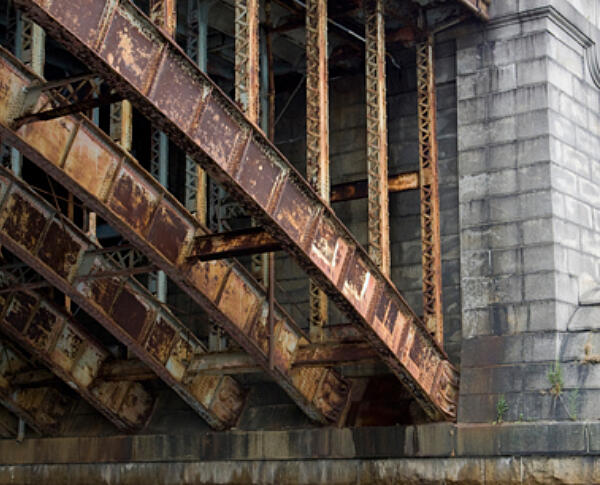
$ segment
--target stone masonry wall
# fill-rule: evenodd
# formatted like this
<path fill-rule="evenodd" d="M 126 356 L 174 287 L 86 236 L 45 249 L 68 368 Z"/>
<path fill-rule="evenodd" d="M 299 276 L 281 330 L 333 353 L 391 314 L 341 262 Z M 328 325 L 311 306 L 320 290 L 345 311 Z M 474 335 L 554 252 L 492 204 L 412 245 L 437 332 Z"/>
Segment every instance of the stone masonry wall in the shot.
<path fill-rule="evenodd" d="M 497 418 L 497 404 L 503 397 L 509 406 L 504 419 L 517 420 L 599 418 L 597 405 L 600 374 L 595 364 L 584 359 L 585 346 L 597 344 L 598 321 L 587 321 L 587 328 L 572 328 L 567 324 L 578 306 L 580 276 L 585 272 L 598 281 L 600 226 L 598 222 L 598 164 L 600 133 L 598 119 L 598 90 L 593 86 L 586 71 L 584 40 L 592 26 L 567 1 L 495 2 L 491 23 L 475 35 L 463 35 L 457 39 L 457 66 L 460 224 L 461 228 L 461 275 L 463 291 L 463 338 L 461 392 L 458 421 L 489 422 Z M 554 383 L 560 382 L 560 393 L 550 391 Z"/>

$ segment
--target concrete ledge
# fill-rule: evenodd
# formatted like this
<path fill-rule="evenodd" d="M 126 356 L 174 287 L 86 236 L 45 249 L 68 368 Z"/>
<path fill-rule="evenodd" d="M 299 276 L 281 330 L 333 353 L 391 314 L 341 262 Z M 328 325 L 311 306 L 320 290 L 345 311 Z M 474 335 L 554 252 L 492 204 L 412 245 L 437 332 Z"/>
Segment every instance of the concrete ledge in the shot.
<path fill-rule="evenodd" d="M 600 455 L 600 423 L 555 422 L 551 423 L 512 423 L 500 425 L 468 425 L 434 424 L 430 425 L 340 429 L 331 428 L 281 431 L 249 431 L 211 432 L 191 434 L 119 436 L 105 437 L 74 437 L 27 439 L 19 444 L 12 440 L 0 440 L 0 461 L 3 465 L 184 462 L 239 461 L 267 460 L 274 461 L 336 459 L 374 459 L 452 457 L 505 457 L 543 455 L 549 456 Z"/>
<path fill-rule="evenodd" d="M 380 484 L 479 484 L 523 484 L 527 483 L 578 484 L 600 483 L 600 468 L 592 456 L 538 457 L 528 457 L 388 459 L 384 460 L 344 460 L 256 461 L 235 462 L 229 461 L 152 463 L 0 466 L 0 484 L 65 483 L 72 485 L 135 485 L 238 484 L 259 484 L 263 485 L 292 483 L 298 485 L 320 484 L 337 485 Z"/>

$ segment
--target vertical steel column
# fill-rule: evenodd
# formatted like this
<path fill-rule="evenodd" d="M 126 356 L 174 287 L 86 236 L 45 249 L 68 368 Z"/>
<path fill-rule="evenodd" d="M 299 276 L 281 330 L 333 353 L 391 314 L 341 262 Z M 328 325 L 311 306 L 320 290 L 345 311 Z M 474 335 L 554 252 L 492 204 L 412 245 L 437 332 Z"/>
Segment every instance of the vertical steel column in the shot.
<path fill-rule="evenodd" d="M 329 112 L 328 107 L 327 4 L 327 0 L 307 0 L 306 5 L 306 153 L 307 179 L 324 201 L 329 202 L 330 189 L 329 172 Z M 326 325 L 328 317 L 328 304 L 326 294 L 311 280 L 309 284 L 310 330 L 311 336 L 318 340 L 322 328 Z"/>
<path fill-rule="evenodd" d="M 365 58 L 366 91 L 367 170 L 368 174 L 368 239 L 369 253 L 374 262 L 379 266 L 383 273 L 389 276 L 390 272 L 389 214 L 388 205 L 387 131 L 385 55 L 385 26 L 383 6 L 383 0 L 366 0 L 364 4 L 365 18 L 366 60 Z"/>
<path fill-rule="evenodd" d="M 16 12 L 16 22 L 15 43 L 14 47 L 16 56 L 20 59 L 37 74 L 42 77 L 44 76 L 45 54 L 45 31 L 38 25 L 26 18 L 18 9 Z M 22 169 L 22 155 L 15 149 L 11 147 L 10 152 L 11 168 L 14 174 L 20 177 Z"/>
<path fill-rule="evenodd" d="M 433 54 L 433 36 L 429 35 L 426 41 L 417 44 L 416 50 L 417 58 L 417 85 L 418 107 L 419 149 L 421 206 L 422 258 L 424 316 L 424 320 L 428 329 L 441 346 L 443 342 L 442 274 L 441 253 L 438 158 L 437 136 L 436 129 L 436 97 Z"/>
<path fill-rule="evenodd" d="M 110 135 L 111 139 L 122 146 L 124 150 L 131 151 L 132 135 L 132 107 L 130 102 L 126 100 L 110 105 Z"/>
<path fill-rule="evenodd" d="M 187 7 L 187 33 L 186 52 L 190 58 L 194 60 L 201 69 L 206 72 L 207 68 L 208 40 L 208 14 L 211 4 L 210 0 L 188 0 Z M 186 156 L 185 203 L 186 208 L 191 212 L 195 212 L 197 217 L 203 224 L 207 224 L 207 180 L 206 173 L 193 158 Z"/>
<path fill-rule="evenodd" d="M 169 149 L 169 143 L 167 135 L 155 127 L 151 125 L 151 143 L 150 172 L 164 187 L 168 187 Z M 177 21 L 176 12 L 176 0 L 150 0 L 150 17 L 154 24 L 165 31 L 168 36 L 175 37 Z M 156 274 L 155 292 L 158 300 L 164 303 L 167 301 L 167 279 L 166 274 L 162 271 L 158 271 Z M 149 277 L 153 280 L 153 276 Z"/>
<path fill-rule="evenodd" d="M 259 117 L 259 27 L 259 0 L 235 0 L 235 100 L 243 109 L 247 117 L 254 123 L 258 123 Z"/>
<path fill-rule="evenodd" d="M 259 0 L 235 0 L 235 100 L 242 108 L 247 117 L 255 124 L 259 124 L 260 103 L 259 80 L 260 61 L 259 44 Z M 267 263 L 267 255 L 252 255 L 252 274 L 265 284 L 268 278 Z"/>

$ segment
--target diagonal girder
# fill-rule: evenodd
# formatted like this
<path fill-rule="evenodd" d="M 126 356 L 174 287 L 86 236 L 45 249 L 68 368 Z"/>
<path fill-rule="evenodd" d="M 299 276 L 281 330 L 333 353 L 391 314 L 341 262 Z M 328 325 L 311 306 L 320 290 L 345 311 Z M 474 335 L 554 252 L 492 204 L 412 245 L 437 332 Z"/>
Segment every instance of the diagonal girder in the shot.
<path fill-rule="evenodd" d="M 85 328 L 65 312 L 35 292 L 28 291 L 9 294 L 4 298 L 0 294 L 0 328 L 19 343 L 21 347 L 43 361 L 54 373 L 78 392 L 81 396 L 119 428 L 126 431 L 137 431 L 143 428 L 149 420 L 156 400 L 140 383 L 123 381 L 106 382 L 97 378 L 103 366 L 110 358 L 109 352 L 90 335 Z M 7 274 L 0 271 L 0 278 L 10 282 Z"/>
<path fill-rule="evenodd" d="M 16 135 L 9 127 L 6 107 L 17 105 L 19 92 L 33 79 L 10 54 L 0 51 L 0 82 L 12 87 L 0 93 L 0 130 L 8 142 L 17 146 L 27 157 L 65 185 L 125 236 L 135 246 L 160 267 L 186 292 L 208 312 L 210 317 L 222 324 L 228 331 L 285 390 L 310 417 L 321 422 L 339 422 L 349 401 L 349 385 L 333 370 L 323 367 L 291 370 L 291 363 L 299 346 L 306 338 L 280 307 L 276 306 L 273 345 L 275 368 L 269 368 L 268 304 L 264 289 L 254 281 L 238 263 L 221 261 L 206 263 L 188 260 L 195 236 L 207 234 L 206 229 L 190 214 L 127 153 L 114 143 L 85 117 L 71 117 L 23 126 Z M 44 276 L 71 296 L 74 279 L 90 271 L 76 262 L 79 272 L 67 277 L 48 273 L 49 268 L 44 266 Z M 111 305 L 97 305 L 96 309 L 89 310 L 90 304 L 79 293 L 77 303 L 98 320 L 100 310 Z M 10 230 L 0 234 L 0 241 L 15 237 Z M 86 246 L 98 257 L 98 249 L 87 239 Z M 26 257 L 38 259 L 40 255 L 18 253 L 21 259 Z M 106 271 L 107 267 L 101 265 L 93 271 Z M 76 285 L 78 291 L 82 291 L 83 282 Z M 77 255 L 71 255 L 75 262 L 79 261 Z M 121 332 L 121 339 L 129 337 Z"/>
<path fill-rule="evenodd" d="M 207 171 L 237 196 L 310 274 L 347 315 L 352 323 L 362 328 L 372 345 L 433 419 L 455 419 L 458 374 L 443 352 L 391 282 L 376 266 L 347 229 L 300 175 L 255 125 L 247 120 L 236 105 L 202 72 L 185 55 L 177 45 L 162 32 L 132 3 L 110 0 L 16 0 L 26 12 L 69 50 L 105 77 L 106 81 L 127 97 L 188 153 L 192 154 Z M 161 245 L 160 265 L 167 268 L 166 260 L 177 261 L 182 251 L 172 252 L 174 245 L 181 250 L 183 230 L 167 233 Z"/>
<path fill-rule="evenodd" d="M 203 344 L 194 336 L 137 281 L 117 276 L 106 278 L 81 280 L 81 276 L 113 270 L 118 266 L 98 253 L 98 246 L 72 224 L 56 213 L 53 207 L 5 169 L 0 170 L 0 243 L 38 272 L 100 323 L 118 339 L 124 343 L 213 427 L 219 429 L 234 425 L 242 408 L 244 392 L 234 380 L 228 377 L 221 379 L 187 379 L 186 370 L 192 356 L 206 352 Z"/>
<path fill-rule="evenodd" d="M 32 364 L 18 352 L 7 342 L 0 338 L 0 403 L 10 411 L 22 419 L 33 429 L 37 432 L 44 435 L 54 435 L 61 429 L 62 422 L 71 412 L 74 408 L 75 404 L 72 398 L 52 387 L 29 387 L 25 388 L 12 385 L 11 380 L 20 372 L 34 370 Z"/>

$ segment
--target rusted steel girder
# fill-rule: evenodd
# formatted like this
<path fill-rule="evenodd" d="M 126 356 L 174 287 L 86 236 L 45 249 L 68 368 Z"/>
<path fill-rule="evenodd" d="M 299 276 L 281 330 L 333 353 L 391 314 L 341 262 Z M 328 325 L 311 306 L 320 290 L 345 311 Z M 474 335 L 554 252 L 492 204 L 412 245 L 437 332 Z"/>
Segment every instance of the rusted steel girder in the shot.
<path fill-rule="evenodd" d="M 368 197 L 368 180 L 361 180 L 353 182 L 338 184 L 331 187 L 331 203 L 359 199 Z M 389 193 L 419 189 L 419 172 L 407 172 L 388 177 L 388 189 Z"/>
<path fill-rule="evenodd" d="M 163 29 L 166 34 L 171 37 L 174 37 L 176 31 L 177 23 L 176 7 L 177 3 L 176 0 L 150 0 L 150 18 L 154 24 Z"/>
<path fill-rule="evenodd" d="M 205 261 L 229 258 L 280 250 L 280 243 L 270 234 L 259 227 L 255 227 L 247 229 L 225 233 L 205 235 L 195 238 L 193 247 L 188 258 L 196 258 L 201 261 Z"/>
<path fill-rule="evenodd" d="M 437 137 L 436 124 L 436 96 L 433 53 L 433 36 L 428 36 L 427 40 L 416 45 L 417 65 L 417 93 L 418 111 L 421 217 L 422 261 L 423 309 L 425 325 L 441 347 L 443 343 L 442 273 L 441 252 L 439 185 Z"/>
<path fill-rule="evenodd" d="M 443 352 L 391 282 L 377 267 L 347 229 L 284 157 L 240 111 L 238 107 L 163 34 L 132 4 L 101 0 L 17 0 L 20 6 L 68 49 L 97 71 L 106 76 L 106 80 L 128 97 L 188 153 L 193 154 L 209 173 L 243 201 L 265 228 L 281 241 L 284 247 L 310 274 L 347 315 L 352 323 L 362 328 L 366 337 L 397 376 L 408 388 L 432 419 L 455 419 L 458 374 Z M 154 247 L 156 262 L 169 269 L 172 280 L 182 281 L 181 270 L 172 271 L 171 264 L 180 259 L 185 225 L 183 218 L 176 231 L 165 231 L 160 248 Z M 135 236 L 139 244 L 154 244 L 157 235 L 145 232 L 143 237 Z M 65 172 L 48 163 L 45 169 L 58 178 Z M 134 47 L 136 55 L 132 57 L 129 45 Z M 120 42 L 124 35 L 128 42 Z M 156 191 L 148 187 L 149 194 Z"/>
<path fill-rule="evenodd" d="M 12 87 L 0 93 L 0 131 L 7 141 L 22 150 L 27 157 L 66 186 L 121 233 L 153 262 L 168 274 L 176 284 L 207 311 L 210 317 L 224 327 L 288 393 L 311 418 L 323 422 L 337 422 L 343 418 L 343 412 L 348 402 L 349 386 L 334 370 L 319 368 L 292 370 L 291 363 L 298 346 L 307 339 L 291 319 L 279 306 L 275 305 L 275 327 L 272 342 L 274 354 L 274 368 L 269 368 L 268 349 L 268 303 L 263 287 L 256 283 L 238 263 L 221 261 L 209 262 L 189 261 L 187 257 L 192 249 L 194 237 L 209 233 L 191 214 L 127 153 L 105 136 L 98 128 L 83 117 L 76 116 L 23 126 L 17 134 L 10 129 L 10 112 L 5 108 L 18 105 L 19 91 L 34 80 L 33 73 L 27 73 L 8 52 L 0 56 L 0 82 Z M 44 265 L 44 276 L 65 292 L 74 290 L 67 284 L 88 271 L 80 271 L 69 280 L 61 279 Z M 102 312 L 108 305 L 93 305 L 78 292 L 82 286 L 77 284 L 78 303 L 97 319 L 106 317 Z M 113 331 L 118 332 L 121 340 L 132 341 L 132 337 L 119 326 L 105 321 Z M 99 250 L 90 241 L 85 246 L 93 253 Z M 103 263 L 93 271 L 111 270 Z M 0 240 L 9 238 L 8 234 L 0 233 Z"/>
<path fill-rule="evenodd" d="M 24 349 L 37 357 L 58 376 L 78 392 L 83 398 L 121 430 L 132 432 L 141 430 L 149 420 L 155 403 L 154 397 L 138 382 L 124 381 L 106 382 L 97 378 L 103 365 L 110 357 L 109 352 L 89 335 L 85 328 L 66 313 L 36 293 L 29 291 L 14 293 L 0 298 L 0 326 L 2 330 L 17 341 Z M 0 279 L 7 275 L 0 272 Z"/>
<path fill-rule="evenodd" d="M 390 258 L 388 180 L 386 81 L 385 67 L 386 59 L 385 34 L 385 23 L 383 7 L 383 0 L 364 0 L 365 28 L 366 126 L 367 136 L 366 143 L 367 153 L 368 193 L 368 242 L 369 254 L 374 262 L 378 265 L 383 274 L 389 277 L 390 273 Z"/>
<path fill-rule="evenodd" d="M 113 270 L 116 265 L 96 252 L 99 247 L 72 224 L 56 213 L 53 207 L 4 169 L 0 169 L 0 243 L 68 296 L 119 340 L 125 344 L 214 428 L 220 429 L 235 425 L 243 404 L 244 390 L 232 379 L 189 379 L 185 372 L 192 356 L 206 351 L 203 344 L 193 335 L 137 281 L 116 276 L 88 281 L 77 281 L 84 275 Z"/>
<path fill-rule="evenodd" d="M 249 120 L 258 124 L 260 106 L 259 87 L 259 0 L 235 0 L 235 100 L 239 104 Z"/>
<path fill-rule="evenodd" d="M 14 376 L 21 372 L 35 369 L 30 363 L 6 341 L 0 339 L 0 403 L 13 413 L 23 420 L 35 431 L 44 435 L 53 435 L 59 431 L 64 420 L 74 408 L 75 404 L 74 399 L 52 387 L 17 387 L 12 385 L 11 381 Z"/>
<path fill-rule="evenodd" d="M 306 8 L 306 161 L 307 179 L 312 187 L 325 202 L 329 201 L 330 190 L 329 169 L 329 108 L 328 85 L 327 0 L 307 0 Z M 327 295 L 321 290 L 316 282 L 311 279 L 309 283 L 310 329 L 312 338 L 319 339 L 322 329 L 327 323 L 328 317 L 328 306 Z"/>
<path fill-rule="evenodd" d="M 478 16 L 484 20 L 489 20 L 489 6 L 492 0 L 457 0 L 459 4 L 463 5 Z M 501 0 L 495 0 L 498 1 L 503 1 Z"/>

